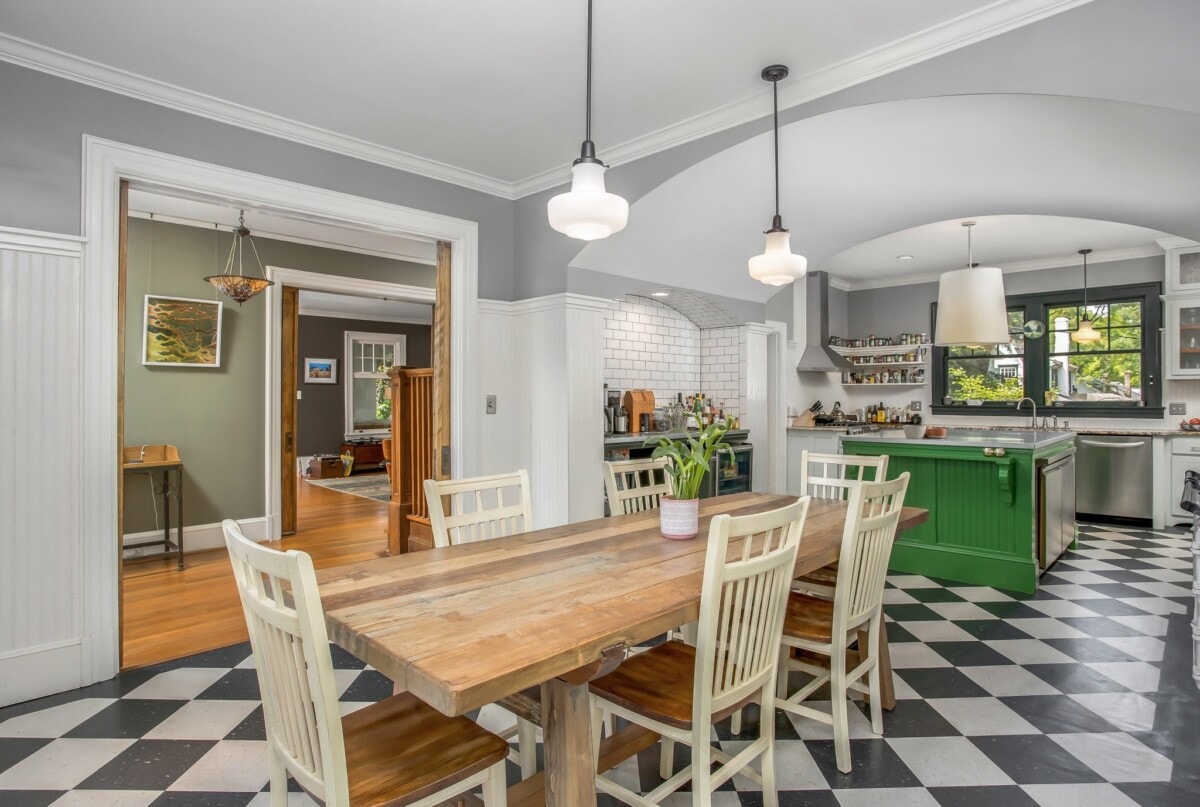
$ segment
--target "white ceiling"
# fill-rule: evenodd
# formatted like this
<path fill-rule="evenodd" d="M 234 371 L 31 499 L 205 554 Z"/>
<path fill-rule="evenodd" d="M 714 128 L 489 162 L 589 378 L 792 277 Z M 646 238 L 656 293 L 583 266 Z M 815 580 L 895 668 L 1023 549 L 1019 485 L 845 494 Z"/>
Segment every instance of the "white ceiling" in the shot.
<path fill-rule="evenodd" d="M 1014 271 L 1073 265 L 1082 261 L 1077 251 L 1084 248 L 1094 249 L 1088 261 L 1093 262 L 1162 253 L 1156 241 L 1168 235 L 1159 231 L 1127 224 L 1057 216 L 1001 215 L 976 218 L 972 236 L 974 262 Z M 936 280 L 942 271 L 967 266 L 967 236 L 959 218 L 920 226 L 889 234 L 847 249 L 822 262 L 820 268 L 850 285 L 858 288 L 924 279 Z M 912 260 L 900 261 L 900 255 L 911 255 Z"/>
<path fill-rule="evenodd" d="M 208 0 L 201 2 L 0 0 L 0 57 L 171 106 L 511 197 L 560 184 L 582 141 L 585 0 L 445 0 L 434 2 L 363 0 L 341 5 L 311 0 Z M 602 159 L 617 164 L 770 113 L 770 92 L 758 75 L 764 65 L 782 61 L 793 70 L 779 90 L 785 108 L 1088 2 L 1084 0 L 737 0 L 603 0 L 595 9 L 594 137 Z"/>
<path fill-rule="evenodd" d="M 407 238 L 311 221 L 270 210 L 246 208 L 246 225 L 255 236 L 300 243 L 336 250 L 355 252 L 428 265 L 436 265 L 436 244 L 432 241 Z M 215 225 L 224 230 L 230 230 L 237 225 L 240 207 L 236 204 L 221 201 L 193 199 L 135 188 L 129 192 L 129 209 L 132 214 L 192 226 L 210 227 Z"/>
<path fill-rule="evenodd" d="M 432 323 L 432 305 L 391 300 L 361 297 L 332 293 L 301 290 L 299 294 L 299 311 L 300 315 L 325 316 L 427 325 Z"/>

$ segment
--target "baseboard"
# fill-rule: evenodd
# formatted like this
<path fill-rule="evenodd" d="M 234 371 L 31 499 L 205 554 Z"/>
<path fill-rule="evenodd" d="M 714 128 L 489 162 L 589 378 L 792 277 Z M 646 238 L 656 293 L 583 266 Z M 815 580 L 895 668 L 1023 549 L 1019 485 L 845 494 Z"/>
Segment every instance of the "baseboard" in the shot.
<path fill-rule="evenodd" d="M 74 639 L 11 651 L 0 654 L 0 707 L 22 702 L 77 688 L 82 685 L 81 674 L 81 651 L 80 640 Z"/>
<path fill-rule="evenodd" d="M 220 523 L 184 526 L 184 554 L 220 548 L 224 548 L 225 544 L 223 532 Z M 267 516 L 237 520 L 247 538 L 256 542 L 270 541 L 270 521 Z M 145 532 L 126 534 L 123 538 L 123 544 L 140 543 L 161 537 L 162 530 L 154 530 Z M 156 554 L 158 550 L 154 547 L 148 547 L 143 550 L 143 554 Z M 173 540 L 176 532 L 173 527 L 171 532 Z"/>
<path fill-rule="evenodd" d="M 1039 569 L 1032 558 L 1019 558 L 948 546 L 920 544 L 898 540 L 894 544 L 888 571 L 953 580 L 964 584 L 989 586 L 1003 590 L 1032 594 L 1036 592 Z"/>

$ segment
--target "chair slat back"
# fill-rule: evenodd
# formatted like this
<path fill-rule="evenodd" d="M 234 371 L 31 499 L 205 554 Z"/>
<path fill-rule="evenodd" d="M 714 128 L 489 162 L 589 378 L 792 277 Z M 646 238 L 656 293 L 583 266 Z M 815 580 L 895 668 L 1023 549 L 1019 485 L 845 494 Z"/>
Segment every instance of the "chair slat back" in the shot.
<path fill-rule="evenodd" d="M 424 480 L 424 486 L 435 547 L 445 547 L 526 532 L 533 529 L 532 511 L 528 475 L 523 469 L 514 473 L 455 480 Z"/>
<path fill-rule="evenodd" d="M 625 461 L 605 462 L 605 484 L 611 515 L 634 513 L 658 508 L 661 495 L 670 495 L 670 486 L 666 471 L 667 460 L 646 458 Z"/>
<path fill-rule="evenodd" d="M 854 628 L 871 618 L 881 605 L 887 569 L 910 476 L 906 471 L 896 479 L 885 482 L 865 482 L 854 487 L 850 492 L 834 598 L 834 636 Z"/>
<path fill-rule="evenodd" d="M 787 599 L 804 522 L 810 499 L 806 496 L 783 508 L 739 518 L 724 514 L 713 517 L 709 532 L 697 638 L 697 670 L 694 694 L 693 725 L 703 727 L 706 740 L 712 714 L 737 703 L 766 686 L 766 698 L 773 692 Z"/>
<path fill-rule="evenodd" d="M 886 479 L 888 456 L 882 455 L 877 457 L 818 453 L 805 450 L 802 455 L 801 490 L 804 494 L 817 498 L 845 500 L 850 490 L 861 481 L 881 481 Z"/>
<path fill-rule="evenodd" d="M 343 735 L 326 629 L 310 556 L 294 549 L 285 553 L 257 545 L 245 537 L 236 521 L 224 520 L 222 525 L 251 641 L 264 712 L 267 741 L 299 784 L 330 807 L 348 803 L 348 786 Z"/>

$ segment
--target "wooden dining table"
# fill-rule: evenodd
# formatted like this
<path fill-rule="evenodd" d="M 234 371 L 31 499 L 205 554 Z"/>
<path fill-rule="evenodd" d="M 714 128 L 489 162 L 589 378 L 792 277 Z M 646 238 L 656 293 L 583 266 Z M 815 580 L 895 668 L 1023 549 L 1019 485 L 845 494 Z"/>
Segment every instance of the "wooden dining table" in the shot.
<path fill-rule="evenodd" d="M 317 578 L 331 640 L 446 715 L 461 715 L 540 685 L 545 773 L 510 790 L 510 805 L 543 803 L 555 807 L 586 807 L 596 804 L 588 681 L 615 668 L 631 649 L 698 617 L 709 521 L 715 514 L 748 515 L 794 503 L 795 496 L 747 493 L 701 500 L 700 530 L 696 540 L 666 540 L 660 536 L 658 511 L 597 519 L 469 544 L 386 557 L 322 570 Z M 794 567 L 797 577 L 837 560 L 848 506 L 844 501 L 812 500 Z M 600 770 L 654 743 L 656 736 L 629 726 L 604 740 Z M 898 529 L 907 529 L 928 520 L 925 509 L 904 507 Z"/>

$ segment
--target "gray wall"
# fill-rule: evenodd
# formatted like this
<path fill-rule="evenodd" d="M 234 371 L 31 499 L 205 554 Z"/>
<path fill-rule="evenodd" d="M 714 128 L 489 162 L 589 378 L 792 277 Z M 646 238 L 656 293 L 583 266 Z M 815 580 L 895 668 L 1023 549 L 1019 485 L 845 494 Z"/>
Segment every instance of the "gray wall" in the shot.
<path fill-rule="evenodd" d="M 125 401 L 125 445 L 170 443 L 178 447 L 184 463 L 185 525 L 210 524 L 225 518 L 252 518 L 264 515 L 265 387 L 265 301 L 259 296 L 239 305 L 219 294 L 203 277 L 221 271 L 230 244 L 231 234 L 134 218 L 129 225 Z M 220 368 L 145 367 L 140 359 L 145 294 L 149 294 L 224 301 Z M 255 242 L 264 261 L 327 274 L 378 279 L 404 277 L 406 283 L 433 277 L 433 267 L 256 238 Z M 154 529 L 154 512 L 146 478 L 130 475 L 125 491 L 125 529 L 128 534 Z"/>
<path fill-rule="evenodd" d="M 345 360 L 344 335 L 346 331 L 398 334 L 406 335 L 406 365 L 413 367 L 430 367 L 431 345 L 431 326 L 425 325 L 312 316 L 300 316 L 297 362 L 307 358 L 336 358 L 339 364 L 338 381 L 332 385 L 300 383 L 302 397 L 297 403 L 298 418 L 297 453 L 302 456 L 323 453 L 337 453 L 345 433 Z"/>
<path fill-rule="evenodd" d="M 479 293 L 481 298 L 513 300 L 513 208 L 508 200 L 231 126 L 6 63 L 0 63 L 0 207 L 0 225 L 68 234 L 79 234 L 82 167 L 82 135 L 87 134 L 219 165 L 479 222 Z"/>
<path fill-rule="evenodd" d="M 938 286 L 936 282 L 849 292 L 848 298 L 849 335 L 863 338 L 869 334 L 888 335 L 910 332 L 932 332 L 930 304 L 937 300 Z M 1163 281 L 1164 275 L 1164 259 L 1160 256 L 1089 264 L 1089 285 L 1094 287 Z M 1026 272 L 1005 273 L 1004 277 L 1006 294 L 1013 295 L 1057 290 L 1082 288 L 1082 263 L 1060 267 Z"/>
<path fill-rule="evenodd" d="M 613 298 L 653 288 L 646 279 L 638 279 L 581 269 L 567 268 L 569 292 L 596 297 Z M 705 296 L 713 300 L 742 323 L 764 321 L 764 305 L 760 303 L 705 293 Z"/>

